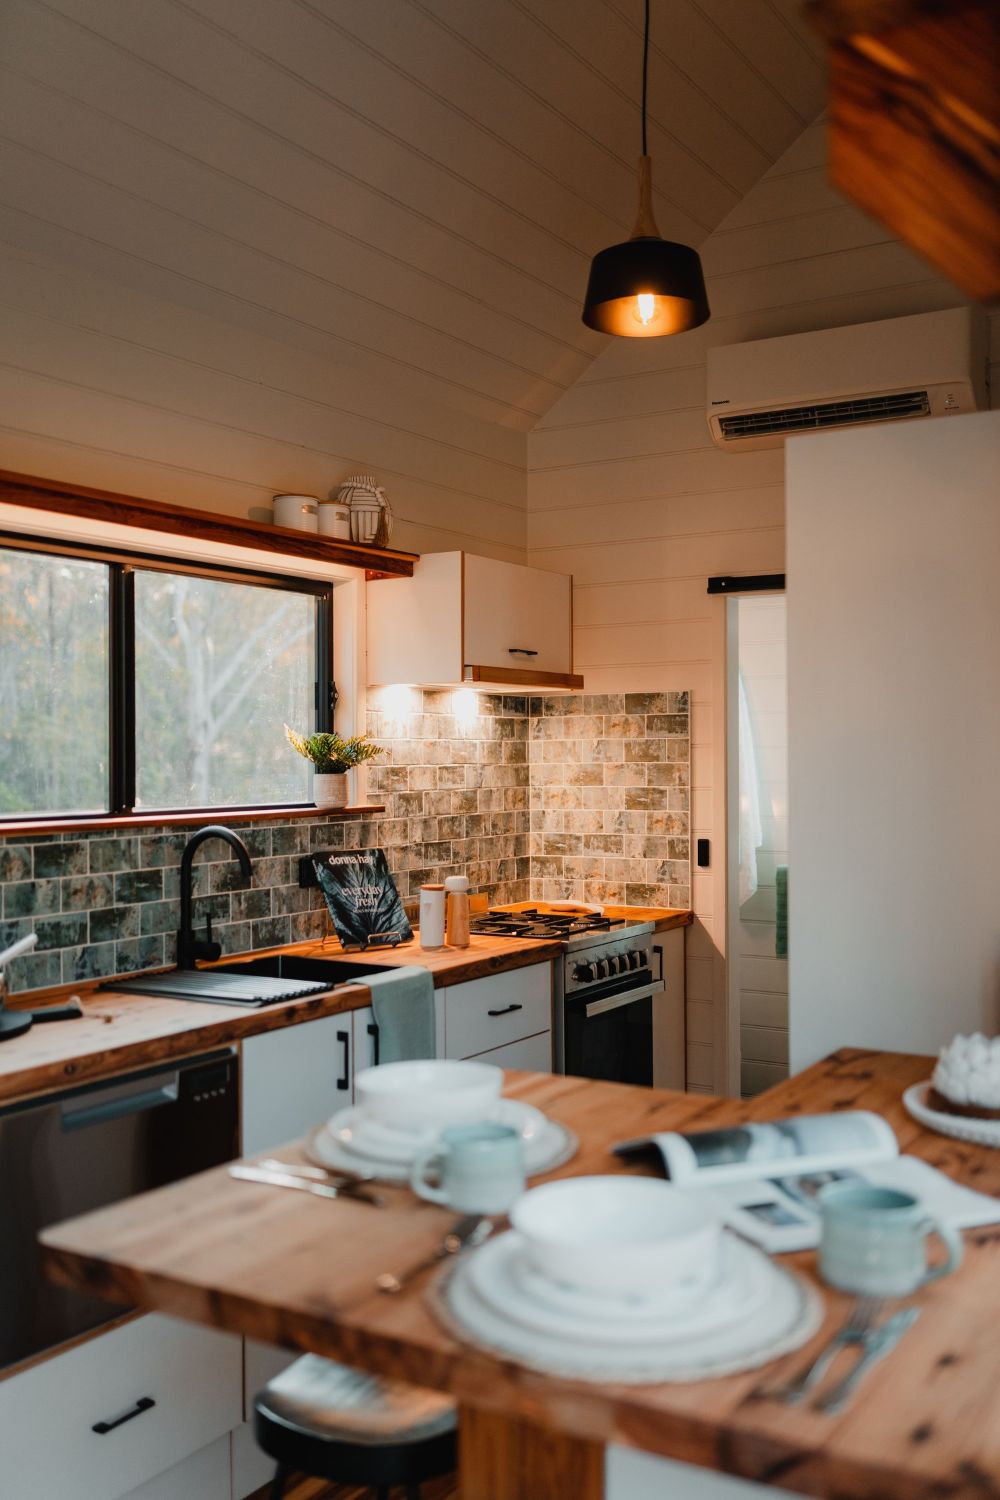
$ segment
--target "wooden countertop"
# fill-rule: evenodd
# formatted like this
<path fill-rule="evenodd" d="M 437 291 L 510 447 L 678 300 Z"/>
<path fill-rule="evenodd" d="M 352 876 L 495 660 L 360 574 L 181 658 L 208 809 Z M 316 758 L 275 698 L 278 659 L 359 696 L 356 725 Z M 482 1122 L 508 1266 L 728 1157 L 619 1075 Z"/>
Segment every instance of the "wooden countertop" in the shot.
<path fill-rule="evenodd" d="M 230 1007 L 130 993 L 126 977 L 112 990 L 99 990 L 96 982 L 65 985 L 10 998 L 10 1008 L 36 1008 L 78 993 L 84 1009 L 84 1019 L 34 1026 L 29 1032 L 0 1045 L 0 1103 L 87 1082 L 128 1070 L 227 1045 L 247 1036 L 370 1005 L 370 991 L 359 984 L 306 999 L 244 1011 Z M 418 963 L 431 971 L 437 989 L 554 959 L 562 952 L 558 942 L 473 935 L 468 949 L 423 950 L 417 941 L 364 954 L 364 961 L 384 968 Z M 228 956 L 223 963 L 281 953 L 323 958 L 358 957 L 344 952 L 335 938 Z M 691 922 L 692 912 L 655 908 L 607 908 L 608 915 L 655 921 L 659 932 Z"/>
<path fill-rule="evenodd" d="M 827 1315 L 812 1344 L 760 1371 L 690 1384 L 623 1386 L 576 1383 L 527 1371 L 461 1344 L 434 1320 L 423 1297 L 427 1274 L 394 1299 L 373 1294 L 373 1274 L 418 1263 L 455 1216 L 417 1200 L 403 1187 L 386 1189 L 389 1205 L 378 1211 L 345 1199 L 333 1203 L 232 1180 L 224 1167 L 44 1231 L 49 1271 L 58 1282 L 260 1339 L 345 1360 L 351 1364 L 458 1394 L 461 1402 L 461 1492 L 465 1500 L 512 1500 L 529 1489 L 533 1500 L 598 1500 L 603 1493 L 602 1444 L 614 1441 L 805 1494 L 866 1500 L 980 1500 L 997 1495 L 1000 1472 L 1000 1341 L 996 1340 L 998 1229 L 968 1231 L 962 1268 L 919 1294 L 923 1312 L 901 1350 L 869 1373 L 860 1396 L 837 1418 L 768 1400 L 760 1389 L 797 1371 L 843 1321 L 848 1299 L 823 1289 Z M 753 1100 L 742 1102 L 539 1074 L 508 1074 L 508 1094 L 531 1101 L 574 1129 L 582 1141 L 579 1156 L 553 1176 L 624 1170 L 607 1149 L 614 1141 L 656 1130 L 858 1107 L 880 1111 L 894 1128 L 901 1146 L 984 1192 L 1000 1191 L 1000 1153 L 924 1131 L 902 1110 L 901 1091 L 930 1073 L 932 1058 L 845 1049 Z M 790 1257 L 804 1275 L 815 1276 L 813 1252 Z"/>
<path fill-rule="evenodd" d="M 90 1081 L 178 1057 L 232 1044 L 245 1037 L 371 1004 L 370 992 L 364 985 L 353 985 L 304 999 L 248 1010 L 226 1006 L 129 993 L 127 978 L 113 990 L 99 990 L 95 981 L 12 998 L 11 1004 L 36 1008 L 48 1001 L 63 1000 L 69 992 L 79 994 L 85 1014 L 82 1019 L 39 1025 L 0 1046 L 0 1103 Z M 561 952 L 558 942 L 473 936 L 469 948 L 423 952 L 415 941 L 363 957 L 373 965 L 396 966 L 418 963 L 431 970 L 436 989 L 550 960 Z M 355 959 L 332 942 L 306 942 L 227 959 L 261 957 L 268 953 L 293 953 L 305 956 Z"/>

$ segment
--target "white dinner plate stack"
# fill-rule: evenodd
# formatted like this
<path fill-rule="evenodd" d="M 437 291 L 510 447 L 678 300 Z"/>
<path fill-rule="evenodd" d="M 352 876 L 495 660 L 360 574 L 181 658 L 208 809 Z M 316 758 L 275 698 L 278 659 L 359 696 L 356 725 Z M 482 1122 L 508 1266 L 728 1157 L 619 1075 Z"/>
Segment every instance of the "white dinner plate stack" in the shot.
<path fill-rule="evenodd" d="M 774 1264 L 760 1249 L 725 1233 L 718 1280 L 706 1295 L 684 1309 L 638 1297 L 629 1305 L 548 1282 L 526 1270 L 521 1237 L 511 1230 L 467 1255 L 431 1293 L 440 1314 L 453 1332 L 482 1348 L 507 1356 L 530 1368 L 575 1379 L 627 1383 L 695 1380 L 749 1370 L 802 1346 L 819 1328 L 822 1314 L 819 1296 L 802 1278 Z"/>
<path fill-rule="evenodd" d="M 457 1260 L 428 1290 L 433 1308 L 452 1332 L 476 1346 L 543 1372 L 580 1380 L 643 1383 L 694 1380 L 749 1370 L 799 1347 L 820 1327 L 822 1300 L 806 1280 L 772 1262 L 761 1250 L 719 1228 L 689 1196 L 649 1178 L 568 1178 L 528 1192 L 510 1212 L 516 1227 Z"/>
<path fill-rule="evenodd" d="M 311 1137 L 309 1151 L 318 1164 L 335 1169 L 370 1173 L 386 1181 L 408 1181 L 412 1164 L 416 1156 L 436 1139 L 440 1129 L 433 1127 L 404 1129 L 367 1116 L 359 1106 L 350 1106 L 340 1111 Z M 502 1097 L 492 1106 L 490 1120 L 518 1129 L 524 1146 L 526 1172 L 529 1176 L 550 1170 L 570 1159 L 577 1148 L 576 1138 L 564 1127 L 530 1105 Z"/>

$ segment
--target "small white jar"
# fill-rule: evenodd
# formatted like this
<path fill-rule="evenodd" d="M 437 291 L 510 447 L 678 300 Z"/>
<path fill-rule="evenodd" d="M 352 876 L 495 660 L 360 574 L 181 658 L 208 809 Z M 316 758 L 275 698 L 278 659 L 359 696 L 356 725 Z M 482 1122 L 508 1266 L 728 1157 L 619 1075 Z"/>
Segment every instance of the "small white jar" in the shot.
<path fill-rule="evenodd" d="M 350 507 L 342 501 L 337 500 L 321 501 L 318 507 L 318 528 L 320 534 L 347 541 L 351 541 L 351 514 Z"/>
<path fill-rule="evenodd" d="M 420 947 L 424 949 L 437 949 L 444 946 L 445 938 L 445 912 L 446 908 L 445 891 L 443 884 L 429 884 L 420 886 L 418 927 Z"/>
<path fill-rule="evenodd" d="M 274 524 L 280 527 L 316 533 L 319 529 L 318 500 L 315 496 L 299 494 L 278 494 L 273 497 L 274 515 Z"/>

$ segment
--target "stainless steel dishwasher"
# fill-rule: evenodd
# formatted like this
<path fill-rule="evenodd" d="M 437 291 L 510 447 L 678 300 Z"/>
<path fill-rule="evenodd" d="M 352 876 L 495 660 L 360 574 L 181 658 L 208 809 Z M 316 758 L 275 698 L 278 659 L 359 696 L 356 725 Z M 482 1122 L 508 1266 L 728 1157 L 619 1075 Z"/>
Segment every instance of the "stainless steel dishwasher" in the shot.
<path fill-rule="evenodd" d="M 0 1110 L 0 1370 L 121 1316 L 123 1308 L 92 1295 L 52 1284 L 43 1274 L 37 1236 L 44 1227 L 187 1176 L 233 1158 L 238 1144 L 238 1074 L 234 1049 L 226 1049 L 13 1105 Z"/>

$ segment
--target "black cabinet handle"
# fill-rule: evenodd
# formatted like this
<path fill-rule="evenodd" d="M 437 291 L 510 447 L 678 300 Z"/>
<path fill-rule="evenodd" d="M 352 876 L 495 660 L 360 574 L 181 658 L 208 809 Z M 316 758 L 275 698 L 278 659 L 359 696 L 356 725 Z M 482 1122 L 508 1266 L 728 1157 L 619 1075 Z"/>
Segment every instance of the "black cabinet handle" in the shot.
<path fill-rule="evenodd" d="M 379 1029 L 377 1024 L 369 1023 L 367 1027 L 368 1035 L 373 1038 L 373 1065 L 379 1065 Z"/>
<path fill-rule="evenodd" d="M 522 1004 L 511 1004 L 503 1008 L 488 1010 L 487 1014 L 491 1017 L 498 1017 L 513 1012 L 519 1011 L 524 1008 Z"/>
<path fill-rule="evenodd" d="M 537 656 L 539 654 L 537 650 L 526 648 L 508 648 L 508 654 L 518 654 L 531 657 Z"/>
<path fill-rule="evenodd" d="M 155 1400 L 147 1396 L 139 1399 L 133 1408 L 111 1421 L 103 1421 L 93 1425 L 92 1430 L 95 1434 L 104 1435 L 109 1433 L 155 1406 Z"/>
<path fill-rule="evenodd" d="M 337 1090 L 348 1090 L 350 1086 L 349 1067 L 349 1032 L 338 1030 L 336 1034 L 337 1040 L 343 1047 L 342 1061 L 343 1067 L 342 1075 L 337 1079 L 336 1086 Z"/>

